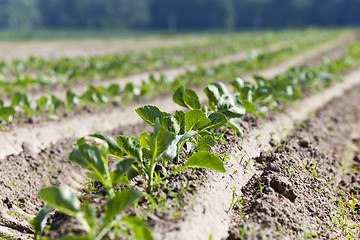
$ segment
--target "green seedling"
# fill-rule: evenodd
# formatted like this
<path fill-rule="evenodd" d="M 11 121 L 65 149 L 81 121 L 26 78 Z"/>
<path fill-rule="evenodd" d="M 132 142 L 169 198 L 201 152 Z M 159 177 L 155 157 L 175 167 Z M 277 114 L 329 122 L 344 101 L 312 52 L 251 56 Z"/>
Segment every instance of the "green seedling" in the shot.
<path fill-rule="evenodd" d="M 153 239 L 153 238 L 149 229 L 142 221 L 135 217 L 122 215 L 122 212 L 128 207 L 134 204 L 137 199 L 141 197 L 141 193 L 132 189 L 127 189 L 116 193 L 113 197 L 108 199 L 105 206 L 105 211 L 98 219 L 97 216 L 96 211 L 91 205 L 82 205 L 78 197 L 66 189 L 55 186 L 42 188 L 39 192 L 39 197 L 47 204 L 39 213 L 35 218 L 30 221 L 31 224 L 35 231 L 35 239 L 38 239 L 39 234 L 41 233 L 45 226 L 50 213 L 54 209 L 62 213 L 77 219 L 86 233 L 85 235 L 77 235 L 69 237 L 64 237 L 60 239 L 78 239 L 101 240 L 113 228 L 123 229 L 125 226 L 125 230 L 122 230 L 124 235 L 128 235 L 128 229 L 133 233 L 133 239 Z"/>
<path fill-rule="evenodd" d="M 116 152 L 115 156 L 126 161 L 133 161 L 137 163 L 132 165 L 132 172 L 127 177 L 131 178 L 138 174 L 142 175 L 147 180 L 147 192 L 151 193 L 154 185 L 155 173 L 155 168 L 158 163 L 170 161 L 178 156 L 178 145 L 183 143 L 184 139 L 189 138 L 189 136 L 197 134 L 193 129 L 210 126 L 211 121 L 202 122 L 195 120 L 200 118 L 193 118 L 187 119 L 185 116 L 185 125 L 188 135 L 176 135 L 180 130 L 179 125 L 172 117 L 164 118 L 161 111 L 150 111 L 157 108 L 148 106 L 137 110 L 146 121 L 150 124 L 154 124 L 153 133 L 146 133 L 141 134 L 140 140 L 132 137 L 124 136 L 117 136 L 117 142 L 105 136 L 95 135 L 107 141 L 112 152 Z M 193 167 L 209 168 L 221 172 L 225 172 L 224 165 L 220 158 L 213 154 L 206 152 L 197 152 L 188 158 L 184 165 L 174 169 L 166 176 L 157 180 L 160 182 L 175 173 Z"/>
<path fill-rule="evenodd" d="M 129 180 L 127 175 L 131 168 L 131 165 L 136 161 L 132 159 L 125 159 L 125 160 L 116 162 L 112 167 L 113 171 L 110 171 L 109 166 L 108 156 L 121 153 L 116 151 L 111 148 L 109 150 L 109 145 L 116 145 L 112 139 L 106 139 L 106 140 L 93 136 L 88 136 L 78 140 L 75 145 L 75 147 L 69 156 L 69 160 L 78 164 L 88 169 L 90 171 L 85 173 L 91 180 L 101 181 L 106 189 L 108 194 L 110 198 L 113 198 L 115 193 L 114 188 L 115 185 L 120 183 L 124 184 L 128 184 Z"/>

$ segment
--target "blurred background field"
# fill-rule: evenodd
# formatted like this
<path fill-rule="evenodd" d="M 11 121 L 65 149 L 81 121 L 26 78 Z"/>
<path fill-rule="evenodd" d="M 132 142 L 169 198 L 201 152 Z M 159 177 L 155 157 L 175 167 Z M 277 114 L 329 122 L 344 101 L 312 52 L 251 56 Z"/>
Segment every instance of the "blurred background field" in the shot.
<path fill-rule="evenodd" d="M 360 1 L 356 0 L 251 0 L 170 0 L 73 0 L 0 0 L 0 40 L 27 40 L 75 38 L 110 38 L 119 37 L 128 38 L 145 37 L 151 35 L 171 36 L 178 31 L 183 34 L 197 32 L 253 30 L 319 27 L 350 27 L 357 26 L 360 22 L 358 11 L 360 7 Z"/>

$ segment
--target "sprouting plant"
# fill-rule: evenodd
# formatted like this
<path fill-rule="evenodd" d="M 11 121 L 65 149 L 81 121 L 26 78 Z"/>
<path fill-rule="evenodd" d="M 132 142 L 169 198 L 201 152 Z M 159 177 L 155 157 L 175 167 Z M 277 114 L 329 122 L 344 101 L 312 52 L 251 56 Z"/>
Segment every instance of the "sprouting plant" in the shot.
<path fill-rule="evenodd" d="M 82 204 L 77 196 L 68 190 L 67 189 L 55 186 L 42 188 L 39 192 L 39 196 L 47 205 L 30 222 L 35 231 L 35 239 L 38 239 L 39 235 L 44 228 L 47 220 L 51 211 L 54 209 L 62 213 L 77 219 L 82 226 L 86 234 L 71 236 L 70 239 L 78 239 L 101 240 L 110 231 L 114 228 L 121 229 L 124 236 L 128 236 L 128 229 L 132 232 L 134 239 L 153 239 L 151 232 L 147 226 L 139 219 L 135 217 L 122 215 L 122 212 L 128 207 L 134 204 L 134 203 L 141 195 L 141 193 L 131 188 L 118 192 L 108 199 L 105 206 L 105 211 L 98 219 L 95 208 L 90 205 Z M 61 239 L 69 239 L 69 237 L 64 237 Z"/>
<path fill-rule="evenodd" d="M 116 142 L 110 138 L 100 135 L 94 135 L 107 141 L 108 141 L 111 151 L 119 153 L 115 156 L 124 161 L 129 161 L 133 163 L 131 177 L 130 175 L 126 176 L 130 178 L 138 174 L 142 175 L 147 180 L 147 192 L 151 193 L 154 185 L 155 173 L 155 166 L 161 162 L 165 163 L 172 160 L 177 157 L 179 151 L 178 148 L 178 143 L 182 144 L 183 139 L 188 137 L 181 135 L 176 135 L 174 128 L 178 128 L 176 124 L 171 124 L 165 125 L 166 120 L 163 119 L 161 125 L 160 117 L 154 118 L 154 116 L 147 115 L 146 119 L 149 121 L 153 121 L 154 126 L 152 134 L 142 133 L 139 140 L 135 138 L 126 136 L 118 136 Z M 189 169 L 191 167 L 196 167 L 207 168 L 222 172 L 225 172 L 224 164 L 219 157 L 208 152 L 199 151 L 188 158 L 184 165 L 174 169 L 167 175 L 156 181 L 160 182 L 176 172 Z M 204 123 L 199 123 L 193 119 L 187 119 L 186 117 L 184 124 L 189 133 L 198 127 L 195 126 L 204 126 Z"/>

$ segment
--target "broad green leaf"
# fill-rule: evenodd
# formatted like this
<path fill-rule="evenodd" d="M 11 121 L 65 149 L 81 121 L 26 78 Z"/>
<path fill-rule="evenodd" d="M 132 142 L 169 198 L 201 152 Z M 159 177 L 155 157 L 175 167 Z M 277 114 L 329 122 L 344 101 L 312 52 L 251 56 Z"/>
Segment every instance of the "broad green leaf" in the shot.
<path fill-rule="evenodd" d="M 80 211 L 81 205 L 79 200 L 75 194 L 64 188 L 59 187 L 55 186 L 49 186 L 51 187 L 47 187 L 40 189 L 39 193 L 39 197 L 49 206 L 63 213 L 71 216 L 76 217 L 76 214 Z"/>
<path fill-rule="evenodd" d="M 211 149 L 211 147 L 213 147 L 214 146 L 216 142 L 215 141 L 212 137 L 207 135 L 207 136 L 204 137 L 200 139 L 200 140 L 197 144 L 197 151 L 207 151 Z"/>
<path fill-rule="evenodd" d="M 178 142 L 181 143 L 186 140 L 190 138 L 195 136 L 197 133 L 197 131 L 189 131 L 184 134 L 182 135 L 178 135 L 181 136 Z"/>
<path fill-rule="evenodd" d="M 229 93 L 225 85 L 226 84 L 224 84 L 220 82 L 214 82 L 209 85 L 212 86 L 216 87 L 220 95 L 229 95 Z"/>
<path fill-rule="evenodd" d="M 12 107 L 0 107 L 0 119 L 1 119 L 6 122 L 10 122 L 11 121 L 13 116 L 16 112 L 14 108 Z"/>
<path fill-rule="evenodd" d="M 124 184 L 128 184 L 128 180 L 129 180 L 126 175 L 127 175 L 132 168 L 132 166 L 135 162 L 135 159 L 131 158 L 128 158 L 116 163 L 116 168 L 115 170 L 110 172 L 111 178 L 111 180 L 113 184 L 117 184 L 121 183 Z"/>
<path fill-rule="evenodd" d="M 208 105 L 210 110 L 214 111 L 216 110 L 215 107 L 217 103 L 220 99 L 221 95 L 218 88 L 216 86 L 212 85 L 208 85 L 204 90 L 205 94 L 207 95 L 208 101 Z"/>
<path fill-rule="evenodd" d="M 175 117 L 171 116 L 167 117 L 165 117 L 161 122 L 162 126 L 167 130 L 170 132 L 173 132 L 174 134 L 178 134 L 180 130 L 180 127 Z"/>
<path fill-rule="evenodd" d="M 46 205 L 46 206 L 42 208 L 35 218 L 31 219 L 30 222 L 31 225 L 35 231 L 35 238 L 37 238 L 38 234 L 42 232 L 46 225 L 46 223 L 51 211 L 54 209 L 50 207 Z"/>
<path fill-rule="evenodd" d="M 162 120 L 164 116 L 163 112 L 158 109 L 157 107 L 149 105 L 146 106 L 137 108 L 135 111 L 144 121 L 152 126 L 154 126 L 156 118 L 157 119 Z"/>
<path fill-rule="evenodd" d="M 111 84 L 107 89 L 108 94 L 110 98 L 113 98 L 120 95 L 121 91 L 120 90 L 120 86 L 117 84 Z"/>
<path fill-rule="evenodd" d="M 262 87 L 259 87 L 255 90 L 254 95 L 253 101 L 254 100 L 255 101 L 259 99 L 263 99 L 263 100 L 272 94 L 272 89 L 270 87 L 264 86 L 260 86 Z"/>
<path fill-rule="evenodd" d="M 70 154 L 69 156 L 69 160 L 87 168 L 96 172 L 104 176 L 106 175 L 105 168 L 105 164 L 107 164 L 107 154 L 101 154 L 98 147 L 94 146 L 91 146 L 87 144 L 82 144 L 78 146 L 75 146 L 73 150 Z"/>
<path fill-rule="evenodd" d="M 117 139 L 117 143 L 123 150 L 127 155 L 133 158 L 135 158 L 141 161 L 143 156 L 142 152 L 142 148 L 139 140 L 133 137 L 123 136 L 118 136 Z"/>
<path fill-rule="evenodd" d="M 92 172 L 85 172 L 85 175 L 89 178 L 96 181 L 101 181 L 101 180 L 96 173 L 91 171 Z"/>
<path fill-rule="evenodd" d="M 176 111 L 174 116 L 176 119 L 180 127 L 180 129 L 178 134 L 180 134 L 180 135 L 185 133 L 186 132 L 185 119 L 185 113 L 181 111 Z"/>
<path fill-rule="evenodd" d="M 130 216 L 122 219 L 122 221 L 127 227 L 134 235 L 134 239 L 139 240 L 152 240 L 154 239 L 152 235 L 152 233 L 149 227 L 140 219 L 135 217 Z"/>
<path fill-rule="evenodd" d="M 92 134 L 94 135 L 89 135 L 103 140 L 104 140 L 108 143 L 109 149 L 108 154 L 116 157 L 121 158 L 123 157 L 123 152 L 118 145 L 116 141 L 112 138 L 108 136 L 100 134 Z"/>
<path fill-rule="evenodd" d="M 243 104 L 246 110 L 246 112 L 250 112 L 255 113 L 257 112 L 257 110 L 254 104 L 251 102 L 245 99 L 241 100 L 241 101 Z"/>
<path fill-rule="evenodd" d="M 201 104 L 200 103 L 197 95 L 194 91 L 190 89 L 187 89 L 183 86 L 179 86 L 175 91 L 173 95 L 173 101 L 181 106 L 192 109 L 199 109 L 201 108 Z"/>
<path fill-rule="evenodd" d="M 142 194 L 139 191 L 129 188 L 115 194 L 114 198 L 109 200 L 106 204 L 105 214 L 105 218 L 107 223 L 113 220 L 117 215 L 121 214 L 123 210 L 132 205 L 137 199 L 141 197 Z"/>
<path fill-rule="evenodd" d="M 253 77 L 259 87 L 265 86 L 267 82 L 268 82 L 270 81 L 265 78 L 261 76 L 256 75 L 254 76 Z"/>
<path fill-rule="evenodd" d="M 142 148 L 150 148 L 150 134 L 146 132 L 143 132 L 140 136 L 140 144 Z"/>
<path fill-rule="evenodd" d="M 79 98 L 75 93 L 70 90 L 72 89 L 69 89 L 66 94 L 66 105 L 69 107 L 73 105 L 78 105 L 80 103 L 80 99 Z"/>
<path fill-rule="evenodd" d="M 202 130 L 206 130 L 215 129 L 224 126 L 227 122 L 227 120 L 224 114 L 220 113 L 211 113 L 208 118 L 209 118 L 211 122 L 209 124 L 202 128 Z"/>
<path fill-rule="evenodd" d="M 197 130 L 204 127 L 210 123 L 211 122 L 210 119 L 207 118 L 205 113 L 203 111 L 199 110 L 189 110 L 185 115 L 185 121 L 186 131 Z"/>
<path fill-rule="evenodd" d="M 210 152 L 198 152 L 194 154 L 193 154 L 183 166 L 182 168 L 189 167 L 194 167 L 207 168 L 224 173 L 226 172 L 223 162 L 217 155 L 209 153 Z"/>
<path fill-rule="evenodd" d="M 10 106 L 13 107 L 17 106 L 19 105 L 21 100 L 22 100 L 22 94 L 20 92 L 16 92 L 12 94 L 11 98 L 11 102 Z"/>
<path fill-rule="evenodd" d="M 223 95 L 218 101 L 215 106 L 215 110 L 216 112 L 220 112 L 227 116 L 232 118 L 235 117 L 241 117 L 246 114 L 246 110 L 240 99 L 235 95 Z"/>
<path fill-rule="evenodd" d="M 166 130 L 162 127 L 160 126 L 159 119 L 156 119 L 154 128 L 153 132 L 150 136 L 150 153 L 153 158 L 156 158 L 164 153 L 175 138 L 175 134 L 170 132 Z"/>
<path fill-rule="evenodd" d="M 245 86 L 244 82 L 241 78 L 237 78 L 233 81 L 229 83 L 233 86 L 235 92 L 240 92 L 243 87 Z"/>
<path fill-rule="evenodd" d="M 41 98 L 37 100 L 37 102 L 36 111 L 39 112 L 47 108 L 48 102 L 49 104 L 48 97 L 44 96 L 41 97 Z"/>

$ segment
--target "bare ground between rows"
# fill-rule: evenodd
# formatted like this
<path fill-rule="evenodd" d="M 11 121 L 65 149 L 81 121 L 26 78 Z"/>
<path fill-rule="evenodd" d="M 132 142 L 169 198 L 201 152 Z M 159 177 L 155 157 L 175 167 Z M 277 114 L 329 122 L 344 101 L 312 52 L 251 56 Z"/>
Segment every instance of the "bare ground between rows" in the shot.
<path fill-rule="evenodd" d="M 153 48 L 168 46 L 179 46 L 184 44 L 184 42 L 189 44 L 206 42 L 209 38 L 205 36 L 201 37 L 197 36 L 181 36 L 183 37 L 167 38 L 156 38 L 130 39 L 113 39 L 79 40 L 81 39 L 73 40 L 50 41 L 18 42 L 0 42 L 0 61 L 26 60 L 30 57 L 40 57 L 49 60 L 54 60 L 63 57 L 91 56 L 105 54 L 122 54 L 134 51 L 144 51 Z"/>
<path fill-rule="evenodd" d="M 54 144 L 38 153 L 32 151 L 31 146 L 23 145 L 21 151 L 20 155 L 12 155 L 7 157 L 2 163 L 1 169 L 2 169 L 1 175 L 5 181 L 3 182 L 1 196 L 5 196 L 0 203 L 2 211 L 1 223 L 3 231 L 11 236 L 20 237 L 26 237 L 25 232 L 30 232 L 29 227 L 23 219 L 17 217 L 17 214 L 10 215 L 6 214 L 14 210 L 18 212 L 24 211 L 29 214 L 35 214 L 38 210 L 41 204 L 37 198 L 37 192 L 40 187 L 55 182 L 72 187 L 75 191 L 79 189 L 85 180 L 79 175 L 82 171 L 76 168 L 66 160 L 68 154 L 72 149 L 73 138 L 68 139 L 66 138 Z M 224 236 L 224 229 L 217 229 L 219 221 L 210 217 L 214 214 L 213 210 L 222 213 L 223 204 L 216 201 L 212 204 L 220 205 L 216 207 L 200 204 L 201 212 L 197 217 L 201 217 L 201 221 L 205 219 L 211 219 L 215 221 L 209 224 L 199 231 L 195 231 L 202 237 L 210 232 L 207 230 L 214 228 L 214 236 Z M 182 224 L 194 224 L 193 220 L 189 223 L 180 221 L 180 225 L 171 231 L 159 230 L 154 226 L 156 234 L 171 238 L 172 234 L 179 236 L 187 230 Z M 142 128 L 130 130 L 123 125 L 118 128 L 121 130 L 115 130 L 114 134 L 122 133 L 129 135 L 136 135 Z M 213 185 L 211 174 L 209 172 L 210 189 L 209 193 L 212 193 L 211 189 L 217 189 L 217 185 Z M 199 195 L 202 196 L 206 188 L 204 188 Z M 219 176 L 215 176 L 216 181 L 220 180 Z M 204 202 L 209 205 L 209 200 Z M 200 212 L 193 211 L 195 214 Z M 201 215 L 207 213 L 204 217 Z M 222 200 L 227 202 L 227 199 Z M 161 232 L 166 231 L 166 233 Z"/>

